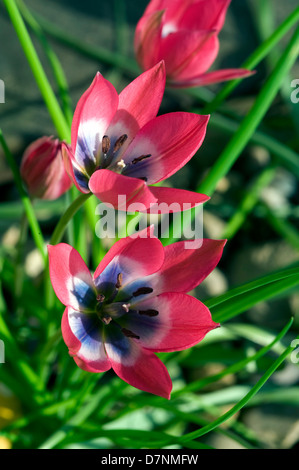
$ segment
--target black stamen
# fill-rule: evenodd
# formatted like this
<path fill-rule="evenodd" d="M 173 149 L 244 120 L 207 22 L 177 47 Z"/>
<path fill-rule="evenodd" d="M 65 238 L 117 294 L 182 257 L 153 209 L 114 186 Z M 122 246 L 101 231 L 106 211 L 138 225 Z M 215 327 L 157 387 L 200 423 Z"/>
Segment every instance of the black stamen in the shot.
<path fill-rule="evenodd" d="M 102 152 L 103 154 L 107 154 L 109 151 L 111 143 L 110 138 L 106 135 L 104 135 L 102 139 Z"/>
<path fill-rule="evenodd" d="M 131 331 L 125 328 L 122 328 L 121 330 L 124 335 L 129 338 L 141 339 L 140 338 L 140 337 Z"/>
<path fill-rule="evenodd" d="M 146 177 L 139 177 L 139 179 L 144 180 L 146 183 L 148 179 L 147 177 Z"/>
<path fill-rule="evenodd" d="M 145 315 L 151 317 L 157 316 L 160 313 L 156 310 L 152 309 L 150 309 L 143 311 L 139 311 L 140 316 L 141 315 Z"/>
<path fill-rule="evenodd" d="M 132 162 L 132 164 L 135 164 L 142 161 L 143 160 L 148 158 L 151 157 L 151 154 L 146 154 L 148 155 L 142 155 L 133 159 Z"/>
<path fill-rule="evenodd" d="M 114 153 L 116 153 L 123 145 L 127 139 L 129 137 L 125 134 L 123 134 L 123 135 L 119 137 L 116 141 L 114 145 L 113 152 Z"/>
<path fill-rule="evenodd" d="M 137 292 L 136 290 L 132 295 L 135 297 L 142 295 L 148 294 L 153 292 L 153 289 L 149 287 L 142 287 L 138 289 L 137 288 Z"/>
<path fill-rule="evenodd" d="M 123 274 L 121 273 L 120 272 L 117 276 L 117 281 L 115 285 L 115 286 L 118 290 L 122 285 L 123 278 Z"/>

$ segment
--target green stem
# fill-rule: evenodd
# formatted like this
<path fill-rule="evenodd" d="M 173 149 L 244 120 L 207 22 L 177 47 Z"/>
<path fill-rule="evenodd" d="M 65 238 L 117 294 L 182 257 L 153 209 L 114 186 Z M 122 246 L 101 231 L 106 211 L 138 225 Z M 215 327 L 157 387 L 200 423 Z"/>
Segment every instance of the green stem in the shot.
<path fill-rule="evenodd" d="M 50 84 L 39 59 L 23 20 L 16 3 L 15 0 L 2 0 L 5 6 L 9 15 L 18 37 L 39 88 L 48 109 L 49 113 L 56 128 L 59 136 L 61 140 L 70 141 L 70 129 L 62 112 L 55 95 Z"/>
<path fill-rule="evenodd" d="M 1 129 L 0 130 L 0 143 L 4 151 L 5 156 L 12 171 L 16 185 L 23 203 L 25 211 L 32 234 L 33 238 L 45 264 L 46 264 L 47 260 L 45 249 L 45 245 L 41 230 L 34 212 L 32 204 L 30 199 L 23 187 L 23 185 L 19 170 L 14 158 L 9 149 Z"/>

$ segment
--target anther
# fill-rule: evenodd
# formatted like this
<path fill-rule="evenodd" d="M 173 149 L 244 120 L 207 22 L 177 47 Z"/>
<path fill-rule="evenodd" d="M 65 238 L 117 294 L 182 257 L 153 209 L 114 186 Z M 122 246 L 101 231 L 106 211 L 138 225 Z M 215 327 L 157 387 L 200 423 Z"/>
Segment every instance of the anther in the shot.
<path fill-rule="evenodd" d="M 147 309 L 149 310 L 139 311 L 140 316 L 141 315 L 143 315 L 151 317 L 157 316 L 160 313 L 156 310 L 152 309 Z"/>
<path fill-rule="evenodd" d="M 148 294 L 153 292 L 153 289 L 149 287 L 142 287 L 138 289 L 137 288 L 137 292 L 136 290 L 132 295 L 135 297 L 142 295 Z"/>
<path fill-rule="evenodd" d="M 102 139 L 102 153 L 105 155 L 109 152 L 111 143 L 110 138 L 106 135 L 104 135 Z"/>
<path fill-rule="evenodd" d="M 120 272 L 117 276 L 117 281 L 115 285 L 115 286 L 118 290 L 122 285 L 123 278 L 123 274 L 121 273 Z"/>
<path fill-rule="evenodd" d="M 141 161 L 150 157 L 151 157 L 151 154 L 146 154 L 148 155 L 142 155 L 133 159 L 132 162 L 132 164 L 135 164 L 141 162 Z"/>
<path fill-rule="evenodd" d="M 123 134 L 123 135 L 119 137 L 116 141 L 114 145 L 113 152 L 114 153 L 116 153 L 123 145 L 127 139 L 129 137 L 125 134 Z"/>
<path fill-rule="evenodd" d="M 140 337 L 134 333 L 132 331 L 125 328 L 122 328 L 121 330 L 124 335 L 129 338 L 141 339 L 140 338 Z"/>

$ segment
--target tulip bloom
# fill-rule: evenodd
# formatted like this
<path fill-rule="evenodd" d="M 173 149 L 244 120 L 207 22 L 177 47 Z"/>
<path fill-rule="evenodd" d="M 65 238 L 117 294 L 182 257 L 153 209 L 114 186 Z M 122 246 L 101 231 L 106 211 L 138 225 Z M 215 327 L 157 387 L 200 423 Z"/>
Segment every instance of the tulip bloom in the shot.
<path fill-rule="evenodd" d="M 20 169 L 21 176 L 27 187 L 29 193 L 32 197 L 50 200 L 56 199 L 66 192 L 71 187 L 72 182 L 65 169 L 61 152 L 61 144 L 59 140 L 51 137 L 44 136 L 31 143 L 26 150 L 23 156 Z"/>
<path fill-rule="evenodd" d="M 226 69 L 207 72 L 217 57 L 219 49 L 218 35 L 223 26 L 230 0 L 151 0 L 137 25 L 135 35 L 135 50 L 137 61 L 143 70 L 147 70 L 162 59 L 165 61 L 168 85 L 179 87 L 189 87 L 206 85 L 232 79 L 245 77 L 253 73 L 244 69 Z"/>
<path fill-rule="evenodd" d="M 200 342 L 209 331 L 219 326 L 213 322 L 208 308 L 195 298 L 185 294 L 195 288 L 215 267 L 220 260 L 225 241 L 203 240 L 202 248 L 185 250 L 183 241 L 164 247 L 157 238 L 127 237 L 116 242 L 100 263 L 93 276 L 77 251 L 69 245 L 62 243 L 55 246 L 49 246 L 50 272 L 51 281 L 57 297 L 66 307 L 62 319 L 62 335 L 71 355 L 79 367 L 89 372 L 100 373 L 112 368 L 119 377 L 138 389 L 168 398 L 170 397 L 172 382 L 166 368 L 153 352 L 170 352 L 186 349 Z"/>
<path fill-rule="evenodd" d="M 165 85 L 165 64 L 161 62 L 149 70 L 140 75 L 118 95 L 113 85 L 98 73 L 87 91 L 83 94 L 78 103 L 74 115 L 71 132 L 71 150 L 67 147 L 63 148 L 63 153 L 66 167 L 77 188 L 84 193 L 93 192 L 102 202 L 111 204 L 116 208 L 126 211 L 129 204 L 142 203 L 146 211 L 154 204 L 162 202 L 169 204 L 173 202 L 178 203 L 178 210 L 182 210 L 183 203 L 189 203 L 192 207 L 209 199 L 206 195 L 170 188 L 148 186 L 171 176 L 188 162 L 203 142 L 209 117 L 185 112 L 175 112 L 156 117 L 163 96 Z M 126 205 L 121 208 L 118 204 L 118 195 L 125 196 Z"/>

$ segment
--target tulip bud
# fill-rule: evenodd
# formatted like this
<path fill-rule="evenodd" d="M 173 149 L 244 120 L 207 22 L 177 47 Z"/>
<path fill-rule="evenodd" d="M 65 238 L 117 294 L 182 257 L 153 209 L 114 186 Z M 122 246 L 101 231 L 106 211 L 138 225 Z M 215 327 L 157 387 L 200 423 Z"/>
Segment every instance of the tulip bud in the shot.
<path fill-rule="evenodd" d="M 224 23 L 227 10 L 231 0 L 151 0 L 137 25 L 135 35 L 135 50 L 137 61 L 143 70 L 147 70 L 163 59 L 166 67 L 167 84 L 174 87 L 185 87 L 200 86 L 238 78 L 243 78 L 254 73 L 244 69 L 226 69 L 207 72 L 212 65 L 218 55 L 219 45 L 218 35 Z"/>
<path fill-rule="evenodd" d="M 52 137 L 44 136 L 31 143 L 25 151 L 22 159 L 20 171 L 22 178 L 26 185 L 29 193 L 31 197 L 50 200 L 57 199 L 71 187 L 72 183 L 65 169 L 61 152 L 61 144 L 59 140 Z"/>

